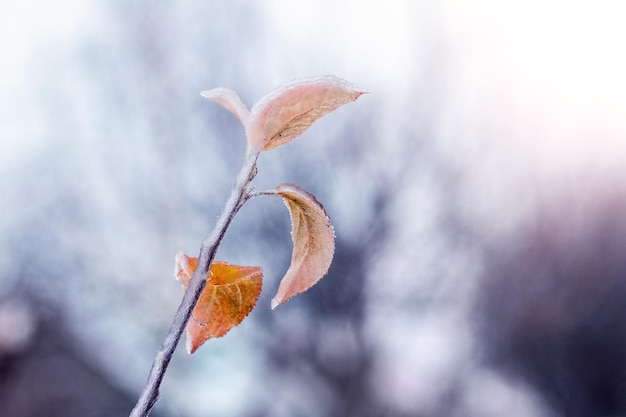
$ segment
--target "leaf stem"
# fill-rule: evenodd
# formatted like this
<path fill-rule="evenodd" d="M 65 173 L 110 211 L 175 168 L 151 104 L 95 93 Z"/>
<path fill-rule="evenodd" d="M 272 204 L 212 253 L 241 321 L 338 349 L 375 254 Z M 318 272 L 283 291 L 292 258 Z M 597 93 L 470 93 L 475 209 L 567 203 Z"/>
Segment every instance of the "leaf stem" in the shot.
<path fill-rule="evenodd" d="M 155 358 L 145 386 L 135 406 L 131 412 L 129 417 L 147 417 L 159 398 L 159 390 L 166 371 L 176 348 L 194 308 L 205 286 L 211 264 L 228 228 L 237 212 L 249 198 L 249 186 L 256 173 L 256 164 L 260 151 L 248 144 L 245 160 L 236 180 L 234 187 L 219 217 L 213 230 L 204 240 L 201 246 L 197 265 L 188 288 L 185 292 L 169 330 L 164 340 L 161 348 L 157 353 Z"/>
<path fill-rule="evenodd" d="M 248 193 L 248 197 L 249 199 L 262 196 L 276 196 L 277 194 L 275 190 L 266 190 L 264 191 L 256 191 Z"/>

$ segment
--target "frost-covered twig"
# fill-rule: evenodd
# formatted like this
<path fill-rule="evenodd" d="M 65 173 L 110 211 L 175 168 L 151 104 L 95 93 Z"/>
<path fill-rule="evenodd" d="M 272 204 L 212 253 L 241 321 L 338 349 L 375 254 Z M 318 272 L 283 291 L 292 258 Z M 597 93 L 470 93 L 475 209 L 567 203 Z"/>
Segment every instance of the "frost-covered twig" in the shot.
<path fill-rule="evenodd" d="M 261 290 L 262 271 L 260 267 L 243 267 L 214 261 L 216 252 L 237 212 L 251 197 L 264 195 L 280 197 L 286 204 L 291 216 L 294 247 L 291 264 L 280 283 L 278 291 L 271 303 L 272 309 L 311 287 L 327 273 L 334 254 L 334 230 L 324 209 L 314 196 L 294 184 L 282 184 L 270 191 L 252 193 L 250 183 L 256 175 L 256 163 L 260 152 L 273 149 L 288 143 L 305 131 L 312 123 L 324 115 L 351 101 L 355 100 L 366 91 L 334 76 L 322 76 L 296 80 L 280 87 L 263 98 L 249 111 L 235 92 L 224 87 L 201 92 L 202 96 L 221 104 L 237 116 L 245 128 L 248 143 L 245 159 L 230 196 L 213 230 L 202 243 L 198 258 L 190 258 L 182 253 L 176 256 L 176 276 L 185 290 L 183 298 L 161 348 L 156 355 L 146 384 L 130 417 L 147 417 L 158 399 L 161 383 L 183 332 L 187 328 L 188 349 L 190 354 L 209 338 L 221 336 L 240 323 L 255 305 Z M 202 316 L 202 320 L 189 323 L 193 311 L 194 317 Z M 234 289 L 239 297 L 230 297 L 228 293 Z M 208 284 L 212 291 L 203 291 Z M 242 296 L 242 290 L 246 290 L 246 297 Z"/>
<path fill-rule="evenodd" d="M 154 360 L 147 382 L 134 408 L 129 417 L 146 417 L 159 398 L 159 389 L 168 366 L 194 308 L 206 284 L 209 271 L 217 250 L 225 234 L 235 215 L 248 198 L 248 187 L 256 173 L 256 163 L 259 151 L 248 145 L 247 155 L 230 196 L 212 232 L 206 237 L 201 246 L 198 263 L 189 286 L 174 317 L 172 324 L 164 341 Z"/>

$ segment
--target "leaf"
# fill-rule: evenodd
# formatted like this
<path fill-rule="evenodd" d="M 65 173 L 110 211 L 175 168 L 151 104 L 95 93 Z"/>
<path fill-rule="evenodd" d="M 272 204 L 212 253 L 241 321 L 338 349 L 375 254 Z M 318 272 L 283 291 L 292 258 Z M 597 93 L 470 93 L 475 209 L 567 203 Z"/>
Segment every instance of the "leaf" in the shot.
<path fill-rule="evenodd" d="M 239 325 L 255 306 L 261 291 L 262 283 L 262 268 L 255 266 L 242 266 L 234 265 L 223 262 L 213 262 L 210 271 L 207 283 L 194 309 L 186 328 L 187 344 L 187 352 L 192 353 L 210 338 L 223 336 L 233 327 Z M 197 258 L 191 258 L 180 252 L 176 257 L 175 276 L 185 291 L 188 287 L 192 276 L 197 264 Z"/>
<path fill-rule="evenodd" d="M 201 92 L 201 96 L 220 104 L 237 116 L 244 126 L 247 126 L 249 118 L 249 111 L 236 92 L 227 88 L 217 88 L 210 90 L 205 90 Z"/>
<path fill-rule="evenodd" d="M 262 151 L 268 150 L 286 144 L 301 134 L 314 122 L 321 117 L 343 105 L 356 99 L 367 91 L 332 75 L 322 76 L 298 79 L 283 85 L 267 95 L 254 105 L 251 111 L 247 131 L 248 141 Z"/>
<path fill-rule="evenodd" d="M 332 75 L 321 76 L 298 79 L 280 86 L 257 102 L 250 112 L 235 91 L 227 88 L 218 88 L 201 91 L 202 96 L 220 104 L 237 116 L 245 127 L 248 142 L 259 150 L 263 151 L 272 149 L 288 143 L 304 132 L 315 121 L 330 112 L 347 103 L 355 100 L 368 91 Z"/>
<path fill-rule="evenodd" d="M 293 184 L 281 184 L 274 190 L 284 201 L 290 212 L 292 227 L 292 238 L 294 245 L 290 267 L 281 281 L 277 293 L 271 302 L 272 310 L 292 297 L 307 290 L 320 280 L 328 271 L 334 254 L 335 242 L 334 230 L 322 205 L 317 201 L 313 195 Z"/>

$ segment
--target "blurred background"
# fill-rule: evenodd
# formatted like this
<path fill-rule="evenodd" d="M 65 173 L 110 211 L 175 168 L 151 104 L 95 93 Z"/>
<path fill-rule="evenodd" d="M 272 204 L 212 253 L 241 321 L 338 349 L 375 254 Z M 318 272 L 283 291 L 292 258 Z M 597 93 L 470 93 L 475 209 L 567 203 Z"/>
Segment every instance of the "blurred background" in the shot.
<path fill-rule="evenodd" d="M 218 254 L 218 260 L 264 267 L 264 289 L 255 311 L 226 337 L 210 341 L 191 357 L 180 347 L 166 376 L 154 416 L 321 416 L 473 416 L 477 417 L 626 416 L 626 56 L 624 52 L 626 6 L 617 1 L 329 1 L 128 1 L 30 0 L 0 4 L 0 416 L 126 416 L 134 404 L 182 295 L 173 275 L 174 255 L 180 250 L 194 257 L 226 200 L 246 149 L 243 128 L 232 114 L 199 96 L 199 91 L 221 86 L 235 89 L 249 106 L 283 82 L 306 76 L 330 73 L 367 87 L 371 93 L 320 120 L 295 142 L 260 156 L 257 190 L 293 181 L 318 196 L 337 230 L 337 250 L 329 274 L 315 288 L 271 312 L 268 304 L 291 257 L 289 214 L 279 199 L 254 199 L 240 211 Z"/>

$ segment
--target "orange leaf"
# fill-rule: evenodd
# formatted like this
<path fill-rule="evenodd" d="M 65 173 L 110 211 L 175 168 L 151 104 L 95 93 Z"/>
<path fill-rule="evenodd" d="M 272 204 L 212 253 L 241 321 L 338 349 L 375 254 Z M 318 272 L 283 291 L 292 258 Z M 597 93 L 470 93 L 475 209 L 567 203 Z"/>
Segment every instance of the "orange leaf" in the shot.
<path fill-rule="evenodd" d="M 187 351 L 192 353 L 210 338 L 223 336 L 233 327 L 239 325 L 255 306 L 261 291 L 262 283 L 262 268 L 254 266 L 242 266 L 234 265 L 223 262 L 213 262 L 210 271 L 207 283 L 194 309 L 186 328 L 187 342 Z M 191 258 L 179 252 L 176 256 L 176 266 L 175 273 L 184 291 L 188 288 L 192 276 L 197 264 L 197 258 Z"/>
<path fill-rule="evenodd" d="M 267 95 L 254 105 L 250 114 L 250 121 L 247 132 L 249 142 L 259 149 L 264 151 L 275 148 L 289 142 L 301 134 L 314 122 L 321 117 L 343 105 L 356 99 L 367 91 L 332 75 L 299 79 L 283 85 Z"/>
<path fill-rule="evenodd" d="M 282 184 L 275 188 L 275 192 L 282 197 L 290 212 L 292 227 L 292 238 L 294 245 L 292 255 L 291 265 L 280 283 L 278 291 L 271 303 L 271 307 L 274 308 L 296 295 L 307 290 L 320 280 L 327 272 L 332 261 L 335 245 L 334 231 L 329 219 L 324 210 L 323 206 L 317 201 L 313 195 L 292 184 Z"/>

